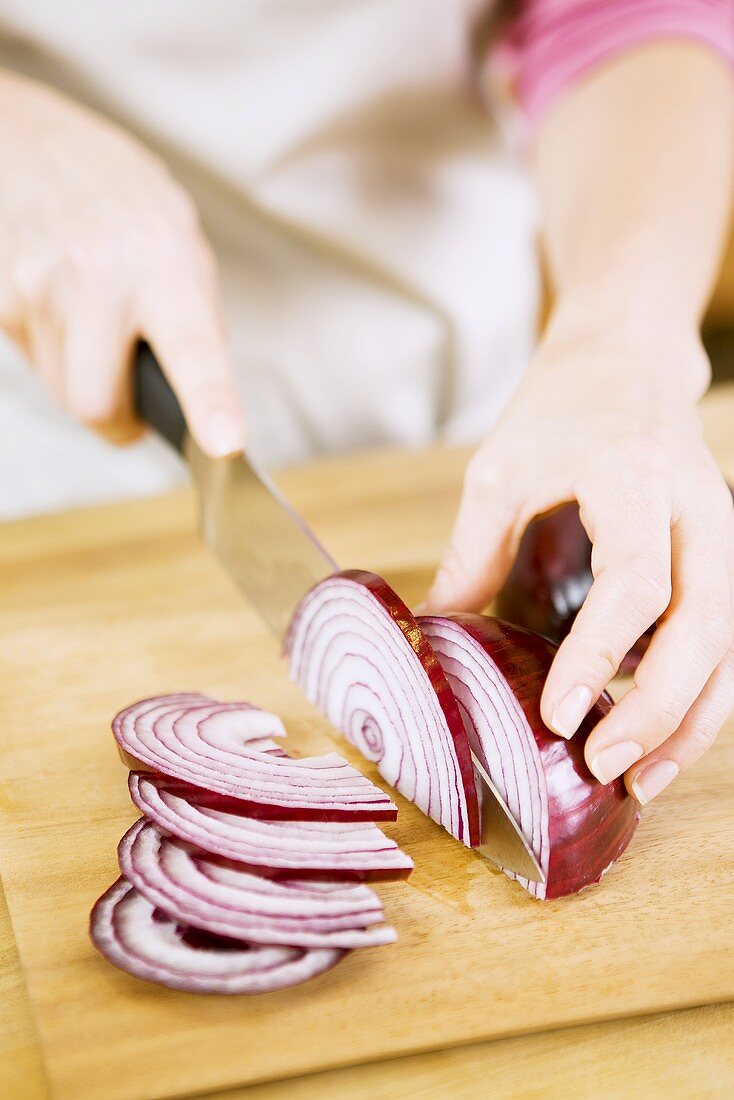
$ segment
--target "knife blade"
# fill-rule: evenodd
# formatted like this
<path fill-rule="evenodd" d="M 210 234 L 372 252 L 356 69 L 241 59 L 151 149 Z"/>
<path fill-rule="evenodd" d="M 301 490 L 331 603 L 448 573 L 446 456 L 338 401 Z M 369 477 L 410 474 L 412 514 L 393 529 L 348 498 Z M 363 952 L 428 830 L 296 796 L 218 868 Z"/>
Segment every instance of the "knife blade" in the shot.
<path fill-rule="evenodd" d="M 312 586 L 339 568 L 290 503 L 264 472 L 259 470 L 245 452 L 214 459 L 203 453 L 188 432 L 180 405 L 149 347 L 141 343 L 135 366 L 135 397 L 138 413 L 187 459 L 199 497 L 201 529 L 204 542 L 219 560 L 280 641 L 299 601 Z M 487 859 L 530 880 L 544 882 L 544 874 L 501 795 L 476 756 L 472 753 L 481 808 L 481 844 L 476 850 Z"/>
<path fill-rule="evenodd" d="M 338 566 L 275 485 L 244 452 L 225 459 L 210 459 L 188 435 L 183 449 L 200 495 L 200 514 L 203 539 L 278 639 L 282 640 L 296 606 L 315 583 L 338 571 Z"/>
<path fill-rule="evenodd" d="M 545 883 L 546 877 L 535 855 L 515 820 L 504 799 L 473 750 L 471 756 L 476 778 L 480 807 L 480 826 L 481 840 L 480 845 L 473 849 L 502 869 L 510 871 L 532 882 Z"/>

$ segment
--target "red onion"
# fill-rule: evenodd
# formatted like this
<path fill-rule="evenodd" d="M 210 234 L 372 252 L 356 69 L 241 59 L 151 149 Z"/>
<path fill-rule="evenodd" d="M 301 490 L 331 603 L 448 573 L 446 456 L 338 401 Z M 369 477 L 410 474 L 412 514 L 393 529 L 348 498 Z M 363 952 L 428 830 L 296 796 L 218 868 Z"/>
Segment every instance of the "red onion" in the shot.
<path fill-rule="evenodd" d="M 576 736 L 568 741 L 551 733 L 541 719 L 539 705 L 543 685 L 555 653 L 554 647 L 542 638 L 485 616 L 460 615 L 420 617 L 418 623 L 441 663 L 461 709 L 472 748 L 501 793 L 546 875 L 546 884 L 520 882 L 539 898 L 553 898 L 574 893 L 597 881 L 626 848 L 639 821 L 639 806 L 627 794 L 621 778 L 603 787 L 590 773 L 583 758 L 586 736 L 610 708 L 611 701 L 605 696 L 594 706 Z"/>
<path fill-rule="evenodd" d="M 384 779 L 468 846 L 479 840 L 478 804 L 467 736 L 454 698 L 436 657 L 406 606 L 382 579 L 368 572 L 348 571 L 324 580 L 307 594 L 294 615 L 286 640 L 291 676 L 299 682 L 306 695 L 365 756 L 376 763 Z"/>
<path fill-rule="evenodd" d="M 383 924 L 382 904 L 369 888 L 342 879 L 404 876 L 413 864 L 372 822 L 373 817 L 395 817 L 396 809 L 387 797 L 337 755 L 294 761 L 272 739 L 286 734 L 279 719 L 245 703 L 224 704 L 197 694 L 181 693 L 144 700 L 119 713 L 112 725 L 123 758 L 130 766 L 152 768 L 130 774 L 129 785 L 133 801 L 160 824 L 144 817 L 129 830 L 117 848 L 122 876 L 96 904 L 91 915 L 91 936 L 98 949 L 111 962 L 135 976 L 191 992 L 249 993 L 269 991 L 300 983 L 335 965 L 349 949 L 394 943 L 396 931 Z M 308 875 L 328 876 L 328 882 L 303 880 Z"/>
<path fill-rule="evenodd" d="M 393 820 L 398 810 L 386 795 L 336 753 L 307 759 L 292 759 L 274 752 L 260 751 L 252 745 L 283 734 L 280 720 L 246 704 L 214 704 L 199 697 L 180 695 L 143 700 L 120 712 L 113 721 L 113 733 L 129 767 L 149 769 L 197 788 L 231 798 L 240 812 L 255 816 L 299 820 Z"/>
<path fill-rule="evenodd" d="M 383 920 L 382 907 L 376 895 L 365 886 L 353 885 L 316 889 L 302 880 L 280 883 L 251 874 L 240 868 L 217 864 L 190 845 L 166 836 L 151 822 L 141 819 L 123 837 L 118 850 L 121 871 L 143 897 L 181 923 L 215 934 L 252 943 L 309 947 L 359 948 L 383 945 L 396 941 L 396 931 L 388 926 L 374 927 Z"/>
<path fill-rule="evenodd" d="M 542 635 L 559 644 L 568 633 L 592 583 L 591 560 L 591 544 L 580 519 L 578 505 L 569 503 L 532 520 L 524 533 L 511 573 L 497 598 L 495 606 L 498 617 Z"/>
<path fill-rule="evenodd" d="M 253 819 L 220 811 L 169 790 L 166 778 L 140 773 L 132 773 L 129 778 L 130 794 L 135 805 L 165 831 L 215 856 L 237 862 L 258 873 L 272 877 L 301 876 L 337 879 L 389 879 L 407 876 L 413 868 L 413 862 L 372 822 L 296 822 Z"/>
<path fill-rule="evenodd" d="M 237 994 L 275 991 L 308 980 L 331 968 L 344 956 L 345 951 L 332 948 L 304 948 L 252 945 L 194 930 L 178 924 L 155 907 L 121 877 L 96 903 L 91 913 L 90 934 L 97 948 L 111 963 L 136 977 L 188 992 Z"/>
<path fill-rule="evenodd" d="M 581 521 L 578 504 L 570 502 L 532 520 L 523 535 L 515 562 L 505 585 L 497 597 L 495 608 L 498 617 L 542 635 L 559 645 L 567 636 L 592 584 L 591 559 L 591 543 Z M 655 629 L 654 624 L 638 640 L 623 660 L 620 671 L 633 672 L 646 651 Z M 734 488 L 729 487 L 734 499 Z"/>

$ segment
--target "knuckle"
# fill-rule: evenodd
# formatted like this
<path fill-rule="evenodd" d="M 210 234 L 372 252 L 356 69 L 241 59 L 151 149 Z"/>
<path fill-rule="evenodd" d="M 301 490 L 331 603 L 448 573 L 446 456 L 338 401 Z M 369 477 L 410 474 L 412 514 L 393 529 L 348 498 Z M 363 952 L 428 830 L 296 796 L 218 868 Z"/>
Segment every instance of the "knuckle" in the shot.
<path fill-rule="evenodd" d="M 654 724 L 657 729 L 669 734 L 675 731 L 679 726 L 685 714 L 687 707 L 674 694 L 660 696 L 656 701 L 652 712 L 654 716 Z"/>
<path fill-rule="evenodd" d="M 649 434 L 634 432 L 619 439 L 615 447 L 611 449 L 614 453 L 610 456 L 617 468 L 626 469 L 631 466 L 644 468 L 646 480 L 653 478 L 659 479 L 667 476 L 671 466 L 671 455 L 669 446 L 663 441 Z M 622 463 L 621 467 L 616 465 Z"/>
<path fill-rule="evenodd" d="M 701 756 L 714 744 L 719 732 L 719 725 L 711 717 L 703 715 L 690 725 L 687 736 L 687 740 L 695 758 Z"/>
<path fill-rule="evenodd" d="M 170 262 L 178 261 L 181 250 L 181 229 L 174 218 L 171 218 L 167 212 L 158 216 L 144 229 L 146 235 L 148 247 L 157 258 Z"/>
<path fill-rule="evenodd" d="M 18 301 L 30 306 L 39 305 L 45 297 L 48 284 L 49 272 L 51 265 L 49 258 L 39 254 L 32 256 L 25 256 L 16 260 L 11 266 L 9 278 L 11 295 Z"/>
<path fill-rule="evenodd" d="M 660 568 L 660 564 L 656 561 L 640 558 L 628 562 L 620 571 L 618 578 L 621 596 L 643 616 L 651 621 L 656 620 L 667 609 L 672 597 L 672 585 L 670 576 Z"/>
<path fill-rule="evenodd" d="M 705 653 L 721 658 L 730 648 L 734 639 L 734 612 L 729 594 L 718 590 L 712 590 L 689 596 L 687 601 L 692 613 L 695 614 L 695 627 L 692 631 L 692 638 Z"/>
<path fill-rule="evenodd" d="M 719 607 L 714 611 L 703 616 L 702 640 L 707 651 L 710 651 L 721 657 L 730 647 L 734 633 L 734 618 L 730 607 Z"/>
<path fill-rule="evenodd" d="M 68 272 L 82 283 L 92 279 L 91 286 L 98 286 L 98 278 L 107 272 L 115 262 L 114 249 L 110 247 L 110 242 L 94 235 L 88 234 L 69 241 L 66 246 L 65 260 Z"/>
<path fill-rule="evenodd" d="M 485 506 L 490 502 L 497 521 L 508 529 L 518 530 L 532 518 L 533 512 L 517 481 L 507 476 L 499 462 L 486 451 L 480 450 L 471 459 L 465 471 L 463 490 L 463 502 L 470 507 Z"/>
<path fill-rule="evenodd" d="M 471 578 L 463 558 L 455 546 L 450 546 L 447 551 L 440 565 L 438 572 L 438 580 L 441 585 L 445 583 L 465 587 L 470 583 Z"/>
<path fill-rule="evenodd" d="M 192 234 L 167 207 L 162 207 L 144 213 L 140 212 L 125 225 L 120 228 L 119 250 L 126 256 L 134 267 L 141 265 L 155 269 L 180 268 L 182 259 L 190 249 L 189 242 Z"/>
<path fill-rule="evenodd" d="M 593 679 L 595 683 L 606 685 L 611 681 L 618 671 L 624 652 L 618 652 L 606 641 L 598 646 L 591 661 Z"/>
<path fill-rule="evenodd" d="M 499 472 L 485 449 L 481 449 L 472 456 L 467 466 L 464 479 L 465 489 L 469 492 L 481 495 L 496 488 L 500 483 Z"/>
<path fill-rule="evenodd" d="M 171 339 L 169 371 L 174 381 L 186 389 L 189 396 L 201 404 L 212 405 L 225 396 L 229 399 L 232 395 L 233 382 L 228 359 L 218 331 L 214 326 L 208 327 L 202 322 L 199 327 L 183 329 Z"/>
<path fill-rule="evenodd" d="M 67 408 L 74 418 L 91 428 L 98 430 L 114 423 L 115 415 L 115 405 L 112 399 L 99 398 L 95 400 L 90 400 L 83 396 L 71 396 L 68 400 Z"/>

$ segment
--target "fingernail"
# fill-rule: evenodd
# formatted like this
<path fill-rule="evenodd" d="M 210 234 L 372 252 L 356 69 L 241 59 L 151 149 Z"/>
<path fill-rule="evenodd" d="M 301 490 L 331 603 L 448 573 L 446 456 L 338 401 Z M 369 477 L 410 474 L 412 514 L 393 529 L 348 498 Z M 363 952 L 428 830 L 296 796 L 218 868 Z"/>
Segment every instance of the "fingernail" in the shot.
<path fill-rule="evenodd" d="M 673 761 L 661 760 L 649 764 L 638 773 L 632 784 L 633 793 L 640 804 L 645 805 L 663 791 L 677 776 L 680 770 L 679 765 Z"/>
<path fill-rule="evenodd" d="M 551 727 L 554 732 L 567 739 L 572 737 L 587 714 L 592 701 L 592 693 L 586 686 L 578 685 L 569 691 L 554 711 L 551 720 Z"/>
<path fill-rule="evenodd" d="M 608 784 L 621 775 L 633 764 L 643 756 L 643 747 L 637 743 L 630 741 L 624 741 L 611 746 L 599 752 L 591 761 L 590 770 L 602 784 Z"/>
<path fill-rule="evenodd" d="M 214 414 L 207 423 L 206 430 L 207 449 L 213 457 L 224 457 L 242 451 L 244 443 L 244 434 L 243 429 L 239 421 L 223 414 Z"/>

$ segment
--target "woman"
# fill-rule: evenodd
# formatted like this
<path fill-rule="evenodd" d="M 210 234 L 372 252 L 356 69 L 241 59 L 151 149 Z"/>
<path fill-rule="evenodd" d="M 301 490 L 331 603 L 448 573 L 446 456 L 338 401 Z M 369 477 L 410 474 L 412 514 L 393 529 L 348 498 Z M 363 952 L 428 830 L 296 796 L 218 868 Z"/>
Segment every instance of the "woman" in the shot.
<path fill-rule="evenodd" d="M 605 783 L 624 773 L 631 793 L 647 803 L 701 755 L 734 705 L 734 519 L 729 494 L 702 437 L 696 405 L 710 377 L 697 332 L 724 240 L 732 183 L 734 11 L 728 0 L 537 0 L 505 5 L 510 21 L 494 66 L 510 73 L 524 112 L 556 305 L 524 377 L 532 313 L 531 206 L 509 163 L 502 161 L 489 118 L 467 90 L 467 29 L 478 5 L 440 0 L 306 0 L 302 5 L 203 3 L 100 5 L 1 0 L 7 68 L 0 82 L 0 143 L 5 167 L 0 180 L 0 321 L 67 411 L 120 441 L 134 431 L 127 371 L 136 340 L 148 339 L 177 391 L 198 442 L 215 456 L 240 448 L 246 435 L 237 386 L 249 411 L 249 445 L 265 461 L 284 461 L 324 449 L 377 441 L 486 438 L 470 464 L 451 545 L 426 602 L 432 610 L 482 608 L 504 581 L 526 521 L 562 501 L 577 498 L 594 548 L 594 586 L 548 677 L 541 706 L 548 725 L 570 738 L 634 641 L 656 620 L 662 620 L 630 692 L 594 730 L 586 748 L 590 769 Z M 66 471 L 77 463 L 95 466 L 78 483 L 110 482 L 126 461 L 75 435 L 53 472 L 60 499 L 70 499 Z M 42 78 L 123 122 L 163 150 L 196 204 L 144 143 L 21 72 Z M 198 204 L 223 265 L 238 383 L 232 371 L 211 251 L 198 224 Z M 138 449 L 119 489 L 154 488 L 159 457 Z M 17 410 L 5 437 L 16 449 L 23 430 Z M 28 432 L 53 432 L 40 412 Z"/>

